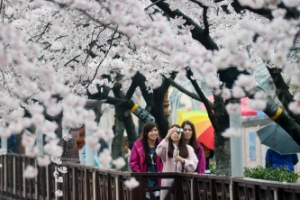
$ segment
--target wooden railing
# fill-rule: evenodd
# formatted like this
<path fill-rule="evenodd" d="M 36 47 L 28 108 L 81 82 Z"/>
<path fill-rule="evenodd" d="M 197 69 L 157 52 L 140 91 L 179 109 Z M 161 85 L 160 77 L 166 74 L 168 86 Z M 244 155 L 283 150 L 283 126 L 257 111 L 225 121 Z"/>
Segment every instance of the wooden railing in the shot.
<path fill-rule="evenodd" d="M 171 199 L 172 191 L 176 197 L 176 200 L 230 200 L 228 199 L 237 200 L 247 199 L 262 200 L 296 200 L 300 199 L 300 184 L 291 184 L 253 179 L 220 176 L 208 175 L 201 175 L 189 173 L 134 173 L 103 170 L 96 168 L 79 165 L 79 163 L 63 162 L 63 166 L 67 167 L 68 171 L 64 176 L 64 183 L 56 183 L 53 174 L 56 168 L 53 163 L 46 167 L 41 167 L 37 166 L 34 159 L 22 155 L 14 154 L 8 154 L 4 156 L 0 156 L 0 164 L 2 164 L 2 168 L 0 168 L 0 200 L 7 196 L 11 199 L 24 199 L 29 200 L 33 199 L 42 200 L 52 200 L 56 199 L 75 200 L 142 200 L 146 199 L 146 192 L 149 192 L 150 196 L 154 199 L 154 195 L 153 191 L 163 189 L 169 191 L 165 199 Z M 149 187 L 147 184 L 147 178 L 170 179 L 174 179 L 174 183 L 172 186 L 160 187 Z M 34 179 L 27 179 L 23 178 L 23 174 L 25 167 L 29 164 L 38 167 L 38 176 Z M 126 187 L 123 182 L 133 177 L 141 184 L 138 187 L 131 190 Z M 63 192 L 63 197 L 59 198 L 55 197 L 55 191 L 60 188 Z"/>

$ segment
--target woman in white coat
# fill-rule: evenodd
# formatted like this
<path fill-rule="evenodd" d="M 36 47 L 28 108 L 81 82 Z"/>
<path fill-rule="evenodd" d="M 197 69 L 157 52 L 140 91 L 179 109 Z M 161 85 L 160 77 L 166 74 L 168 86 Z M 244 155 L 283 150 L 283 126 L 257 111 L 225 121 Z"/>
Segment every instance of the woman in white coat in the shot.
<path fill-rule="evenodd" d="M 173 124 L 169 130 L 167 135 L 161 142 L 157 147 L 156 152 L 158 156 L 162 159 L 163 164 L 163 168 L 162 172 L 178 172 L 182 171 L 189 172 L 194 172 L 196 168 L 198 163 L 198 159 L 195 153 L 193 148 L 189 145 L 185 144 L 184 138 L 180 136 L 182 136 L 182 132 L 177 132 L 176 130 L 181 127 L 177 124 Z M 161 186 L 170 186 L 173 180 L 171 179 L 162 179 Z M 160 199 L 163 200 L 167 194 L 167 190 L 161 190 Z M 173 156 L 173 152 L 176 147 L 180 152 L 178 154 Z"/>

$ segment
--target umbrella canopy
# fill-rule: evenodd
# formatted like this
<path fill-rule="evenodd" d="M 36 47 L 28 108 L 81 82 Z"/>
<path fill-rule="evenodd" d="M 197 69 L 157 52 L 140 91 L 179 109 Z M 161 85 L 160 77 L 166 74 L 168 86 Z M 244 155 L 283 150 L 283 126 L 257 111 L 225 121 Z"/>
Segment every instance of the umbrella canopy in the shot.
<path fill-rule="evenodd" d="M 195 126 L 196 132 L 196 138 L 208 148 L 213 150 L 214 148 L 214 129 L 212 125 L 208 116 L 207 112 L 202 110 L 195 110 L 191 111 L 183 111 L 179 112 L 178 124 L 179 123 L 180 125 L 183 121 L 188 120 L 192 122 Z"/>
<path fill-rule="evenodd" d="M 257 116 L 258 112 L 255 110 L 251 109 L 247 107 L 247 104 L 250 99 L 247 97 L 243 97 L 245 98 L 241 98 L 241 115 L 244 116 Z M 210 96 L 206 98 L 208 99 L 208 100 L 213 102 L 214 101 L 214 97 L 212 96 Z M 201 103 L 201 109 L 206 110 L 206 109 L 203 103 Z"/>
<path fill-rule="evenodd" d="M 258 135 L 261 142 L 263 144 L 267 146 L 281 154 L 281 155 L 299 153 L 300 151 L 300 147 L 284 129 L 276 123 L 272 122 L 272 123 L 257 131 L 257 135 Z"/>

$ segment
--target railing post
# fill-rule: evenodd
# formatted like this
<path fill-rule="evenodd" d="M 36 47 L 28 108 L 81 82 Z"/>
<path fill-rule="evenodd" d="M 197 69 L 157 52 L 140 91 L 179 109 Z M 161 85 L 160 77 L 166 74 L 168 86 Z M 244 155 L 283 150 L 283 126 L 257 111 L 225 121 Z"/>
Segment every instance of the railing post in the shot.
<path fill-rule="evenodd" d="M 274 190 L 274 200 L 278 200 L 278 195 L 277 190 Z"/>
<path fill-rule="evenodd" d="M 47 199 L 50 200 L 50 188 L 49 181 L 50 183 L 49 176 L 49 165 L 47 165 L 46 168 L 46 187 L 47 195 Z"/>
<path fill-rule="evenodd" d="M 13 194 L 16 195 L 16 158 L 17 157 L 13 156 Z"/>
<path fill-rule="evenodd" d="M 7 161 L 7 157 L 8 156 L 4 155 L 4 164 L 3 162 L 4 166 L 4 185 L 3 190 L 4 192 L 7 191 L 7 166 L 8 168 Z"/>
<path fill-rule="evenodd" d="M 58 188 L 57 181 L 55 180 L 54 193 L 56 192 Z M 55 194 L 55 200 L 58 200 L 57 196 Z M 55 166 L 55 171 L 57 171 L 57 166 Z"/>
<path fill-rule="evenodd" d="M 96 197 L 96 181 L 95 183 L 96 177 L 96 172 L 93 172 L 92 175 L 92 184 L 93 196 L 93 200 L 97 200 Z"/>
<path fill-rule="evenodd" d="M 26 187 L 26 180 L 24 176 L 25 166 L 26 168 L 25 164 L 26 166 L 25 162 L 22 162 L 22 167 L 23 181 L 23 196 L 25 199 L 27 195 L 26 192 L 27 188 Z"/>
<path fill-rule="evenodd" d="M 88 173 L 86 168 L 84 168 L 83 173 L 84 171 L 84 175 L 82 179 L 83 189 L 84 190 L 83 192 L 84 194 L 83 193 L 84 199 L 87 199 L 87 184 L 88 180 L 87 173 Z"/>
<path fill-rule="evenodd" d="M 132 192 L 133 195 L 131 200 L 137 200 L 135 199 L 144 200 L 145 198 L 145 194 L 147 194 L 143 191 L 145 188 L 143 180 L 143 176 L 134 176 L 135 173 L 131 173 L 130 177 L 134 177 L 139 183 L 140 185 L 136 188 L 133 189 Z"/>
<path fill-rule="evenodd" d="M 233 200 L 233 190 L 232 179 L 230 182 L 230 200 Z"/>
<path fill-rule="evenodd" d="M 35 199 L 38 199 L 38 192 L 39 186 L 36 184 L 34 184 L 34 187 Z M 39 183 L 38 182 L 39 171 L 38 174 L 35 178 L 35 183 Z M 37 162 L 35 158 L 34 162 L 34 166 L 36 170 L 37 168 Z"/>
<path fill-rule="evenodd" d="M 194 189 L 194 178 L 192 178 L 191 180 L 190 178 L 191 186 L 190 192 L 191 196 L 191 200 L 194 200 L 194 191 L 193 193 Z"/>
<path fill-rule="evenodd" d="M 117 174 L 115 177 L 115 194 L 116 192 L 115 196 L 116 194 L 116 199 L 119 200 L 119 179 L 118 181 L 119 177 Z"/>
<path fill-rule="evenodd" d="M 75 167 L 73 167 L 72 172 L 72 196 L 74 199 L 76 194 L 75 187 L 75 179 L 76 181 L 75 176 Z"/>

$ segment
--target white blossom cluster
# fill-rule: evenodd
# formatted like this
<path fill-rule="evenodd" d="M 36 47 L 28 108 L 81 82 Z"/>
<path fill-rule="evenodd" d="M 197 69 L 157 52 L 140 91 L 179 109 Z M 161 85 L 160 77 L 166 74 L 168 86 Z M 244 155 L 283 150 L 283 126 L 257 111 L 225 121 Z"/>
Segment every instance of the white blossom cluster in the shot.
<path fill-rule="evenodd" d="M 207 28 L 205 21 L 209 24 L 209 36 L 206 42 L 214 41 L 218 47 L 214 49 L 206 48 L 193 38 L 191 32 L 197 27 L 185 24 L 187 19 L 180 17 L 172 18 L 157 10 L 150 0 L 113 0 L 107 1 L 85 0 L 36 0 L 30 1 L 14 0 L 4 1 L 0 13 L 0 137 L 7 138 L 12 134 L 23 134 L 22 141 L 28 156 L 36 157 L 38 152 L 35 142 L 35 136 L 22 132 L 32 125 L 47 136 L 47 143 L 44 148 L 50 157 L 38 157 L 38 164 L 42 166 L 47 165 L 51 160 L 59 164 L 62 150 L 58 145 L 59 141 L 53 133 L 58 127 L 57 123 L 46 120 L 46 116 L 58 116 L 62 113 L 62 121 L 66 124 L 88 124 L 89 130 L 96 133 L 86 141 L 94 149 L 99 149 L 95 139 L 113 137 L 112 132 L 104 133 L 98 129 L 94 121 L 95 114 L 84 108 L 87 100 L 86 91 L 87 87 L 92 94 L 97 91 L 96 84 L 111 86 L 107 79 L 102 78 L 102 74 L 109 74 L 112 69 L 118 69 L 123 76 L 122 90 L 126 92 L 131 82 L 131 77 L 140 71 L 147 78 L 146 83 L 150 92 L 162 84 L 162 75 L 169 77 L 171 72 L 175 70 L 179 72 L 178 79 L 182 80 L 186 79 L 185 68 L 189 67 L 193 72 L 193 79 L 205 81 L 214 90 L 218 89 L 221 83 L 217 74 L 218 70 L 234 66 L 251 74 L 259 64 L 263 63 L 270 67 L 282 69 L 285 79 L 296 86 L 300 86 L 299 60 L 289 58 L 288 54 L 298 46 L 299 18 L 286 18 L 286 10 L 277 7 L 281 3 L 289 8 L 300 10 L 300 0 L 273 1 L 269 0 L 239 0 L 240 5 L 257 9 L 270 9 L 271 16 L 267 17 L 258 15 L 246 10 L 236 14 L 230 0 L 215 3 L 209 0 L 167 0 L 162 2 L 170 5 L 170 10 L 179 10 L 195 22 L 204 32 Z M 232 91 L 226 90 L 221 91 L 222 97 L 228 99 L 232 97 L 241 98 L 255 89 L 256 84 L 252 75 L 240 75 Z M 104 152 L 99 159 L 103 168 L 110 168 L 111 161 L 117 167 L 123 166 L 122 160 L 112 160 L 109 152 Z M 264 109 L 266 96 L 255 94 L 255 100 L 250 101 L 249 108 Z M 289 108 L 296 114 L 300 113 L 300 95 L 296 95 L 295 102 L 291 103 Z M 28 166 L 25 173 L 26 177 L 37 174 L 36 170 Z M 229 113 L 236 113 L 238 106 L 230 105 L 226 108 Z M 228 130 L 224 134 L 228 136 L 237 136 L 237 130 Z M 203 15 L 203 6 L 207 8 L 207 15 Z M 62 196 L 62 192 L 58 190 L 56 196 Z M 128 184 L 137 185 L 132 179 Z M 224 11 L 222 6 L 227 6 L 227 12 Z"/>

